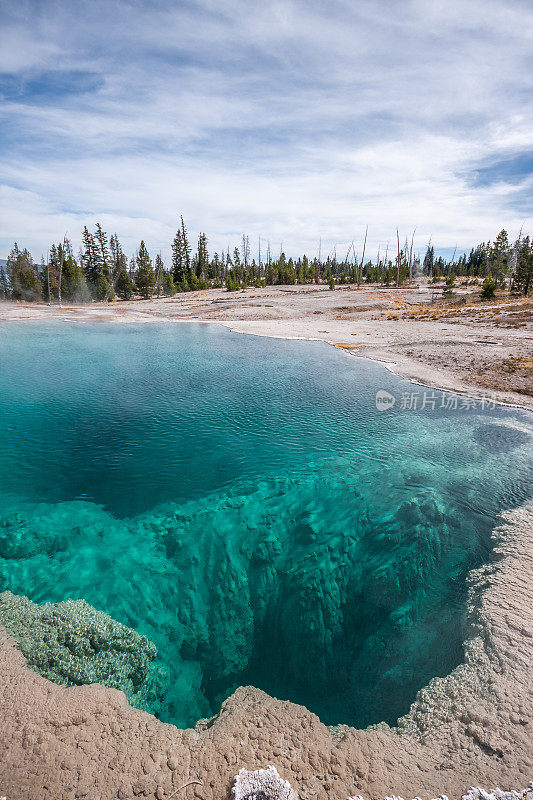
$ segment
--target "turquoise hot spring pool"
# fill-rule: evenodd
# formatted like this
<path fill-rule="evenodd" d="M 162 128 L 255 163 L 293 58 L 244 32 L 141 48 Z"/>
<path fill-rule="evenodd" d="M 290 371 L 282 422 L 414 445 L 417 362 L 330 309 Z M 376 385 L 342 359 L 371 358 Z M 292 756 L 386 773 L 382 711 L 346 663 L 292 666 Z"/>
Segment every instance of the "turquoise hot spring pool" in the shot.
<path fill-rule="evenodd" d="M 0 329 L 0 587 L 40 603 L 80 598 L 150 639 L 158 647 L 141 704 L 162 719 L 184 727 L 217 712 L 221 703 L 237 686 L 252 684 L 275 696 L 306 705 L 326 723 L 363 726 L 383 720 L 391 724 L 409 709 L 417 691 L 436 675 L 444 675 L 461 662 L 468 572 L 489 558 L 492 532 L 500 512 L 529 500 L 532 486 L 532 423 L 527 411 L 475 403 L 415 385 L 391 374 L 380 364 L 356 358 L 322 343 L 245 336 L 211 324 L 73 324 L 54 321 L 4 324 Z M 395 405 L 382 411 L 375 407 L 378 390 L 394 396 Z"/>

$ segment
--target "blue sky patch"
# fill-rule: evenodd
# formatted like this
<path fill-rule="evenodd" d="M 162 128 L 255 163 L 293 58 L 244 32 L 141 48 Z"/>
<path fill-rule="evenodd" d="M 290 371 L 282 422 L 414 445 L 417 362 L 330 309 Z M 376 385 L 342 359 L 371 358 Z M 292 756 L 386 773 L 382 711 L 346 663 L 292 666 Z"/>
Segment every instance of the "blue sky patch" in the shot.
<path fill-rule="evenodd" d="M 16 102 L 29 104 L 34 103 L 45 104 L 50 103 L 59 104 L 66 99 L 77 95 L 81 95 L 96 91 L 104 85 L 104 79 L 95 72 L 76 70 L 45 70 L 36 74 L 25 76 L 4 74 L 0 75 L 0 93 L 6 101 Z"/>
<path fill-rule="evenodd" d="M 496 160 L 476 169 L 474 173 L 474 185 L 481 186 L 489 186 L 498 183 L 505 183 L 516 184 L 521 182 L 525 178 L 533 174 L 533 152 L 524 152 Z"/>

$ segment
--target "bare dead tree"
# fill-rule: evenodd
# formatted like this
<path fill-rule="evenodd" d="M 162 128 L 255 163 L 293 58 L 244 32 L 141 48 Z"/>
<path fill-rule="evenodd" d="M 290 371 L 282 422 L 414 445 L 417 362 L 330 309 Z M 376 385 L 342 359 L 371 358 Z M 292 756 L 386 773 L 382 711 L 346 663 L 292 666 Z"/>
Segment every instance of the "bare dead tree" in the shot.
<path fill-rule="evenodd" d="M 399 287 L 400 269 L 400 247 L 399 232 L 397 227 L 397 272 L 396 285 L 397 289 Z"/>
<path fill-rule="evenodd" d="M 409 255 L 409 286 L 411 286 L 412 278 L 412 257 L 414 240 L 414 236 L 416 232 L 416 227 L 413 231 L 411 241 Z"/>
<path fill-rule="evenodd" d="M 353 246 L 353 242 L 352 242 L 349 247 L 345 257 L 344 266 L 346 270 L 348 265 L 348 260 L 351 250 Z"/>
<path fill-rule="evenodd" d="M 364 242 L 362 258 L 360 264 L 358 272 L 357 283 L 359 289 L 362 277 L 362 272 L 364 264 L 364 260 L 365 256 L 367 239 L 368 229 L 368 224 L 366 227 Z"/>
<path fill-rule="evenodd" d="M 515 274 L 518 261 L 518 255 L 520 251 L 521 247 L 521 241 L 523 230 L 523 224 L 520 229 L 518 237 L 513 246 L 513 248 L 510 262 L 509 277 L 509 289 L 511 289 L 513 279 Z"/>
<path fill-rule="evenodd" d="M 244 234 L 242 236 L 242 252 L 243 264 L 245 275 L 247 272 L 250 259 L 250 249 L 249 236 Z"/>

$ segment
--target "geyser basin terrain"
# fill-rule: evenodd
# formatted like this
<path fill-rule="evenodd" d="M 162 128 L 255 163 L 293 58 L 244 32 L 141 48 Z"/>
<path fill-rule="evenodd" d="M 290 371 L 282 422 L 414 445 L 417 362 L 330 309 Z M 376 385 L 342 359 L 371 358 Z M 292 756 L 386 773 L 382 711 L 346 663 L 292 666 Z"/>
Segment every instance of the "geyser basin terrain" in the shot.
<path fill-rule="evenodd" d="M 210 325 L 77 325 L 53 323 L 3 326 L 0 343 L 0 412 L 4 425 L 0 451 L 0 590 L 8 589 L 39 603 L 81 598 L 156 644 L 158 655 L 151 665 L 143 706 L 181 727 L 216 712 L 222 699 L 240 684 L 252 684 L 278 697 L 303 703 L 328 723 L 349 723 L 359 727 L 382 720 L 393 723 L 434 675 L 446 675 L 462 658 L 466 574 L 487 559 L 490 533 L 501 510 L 522 504 L 531 495 L 531 429 L 527 414 L 508 409 L 443 408 L 439 391 L 422 411 L 423 389 L 396 378 L 378 365 L 357 360 L 321 344 L 246 337 Z M 374 398 L 380 388 L 398 397 L 394 408 L 379 413 Z M 418 394 L 418 409 L 403 408 L 402 394 Z"/>

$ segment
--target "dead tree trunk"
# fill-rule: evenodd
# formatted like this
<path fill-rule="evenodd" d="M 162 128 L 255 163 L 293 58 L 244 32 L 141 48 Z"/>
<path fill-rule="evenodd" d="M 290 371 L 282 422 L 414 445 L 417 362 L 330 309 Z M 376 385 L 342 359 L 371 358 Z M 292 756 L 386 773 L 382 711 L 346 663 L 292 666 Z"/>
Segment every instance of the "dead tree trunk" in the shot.
<path fill-rule="evenodd" d="M 104 302 L 108 303 L 112 293 L 114 293 L 116 282 L 121 271 L 121 265 L 115 265 L 112 275 L 110 284 L 109 284 L 104 297 Z"/>
<path fill-rule="evenodd" d="M 412 278 L 412 258 L 414 239 L 415 231 L 416 233 L 416 228 L 415 228 L 412 235 L 409 256 L 409 286 L 411 286 Z"/>
<path fill-rule="evenodd" d="M 366 227 L 364 243 L 363 250 L 362 258 L 360 264 L 358 272 L 358 278 L 357 285 L 359 289 L 362 277 L 362 271 L 364 264 L 364 260 L 365 256 L 367 239 L 368 229 L 368 224 Z"/>
<path fill-rule="evenodd" d="M 397 227 L 397 269 L 396 288 L 399 288 L 400 270 L 400 249 L 399 232 Z"/>

